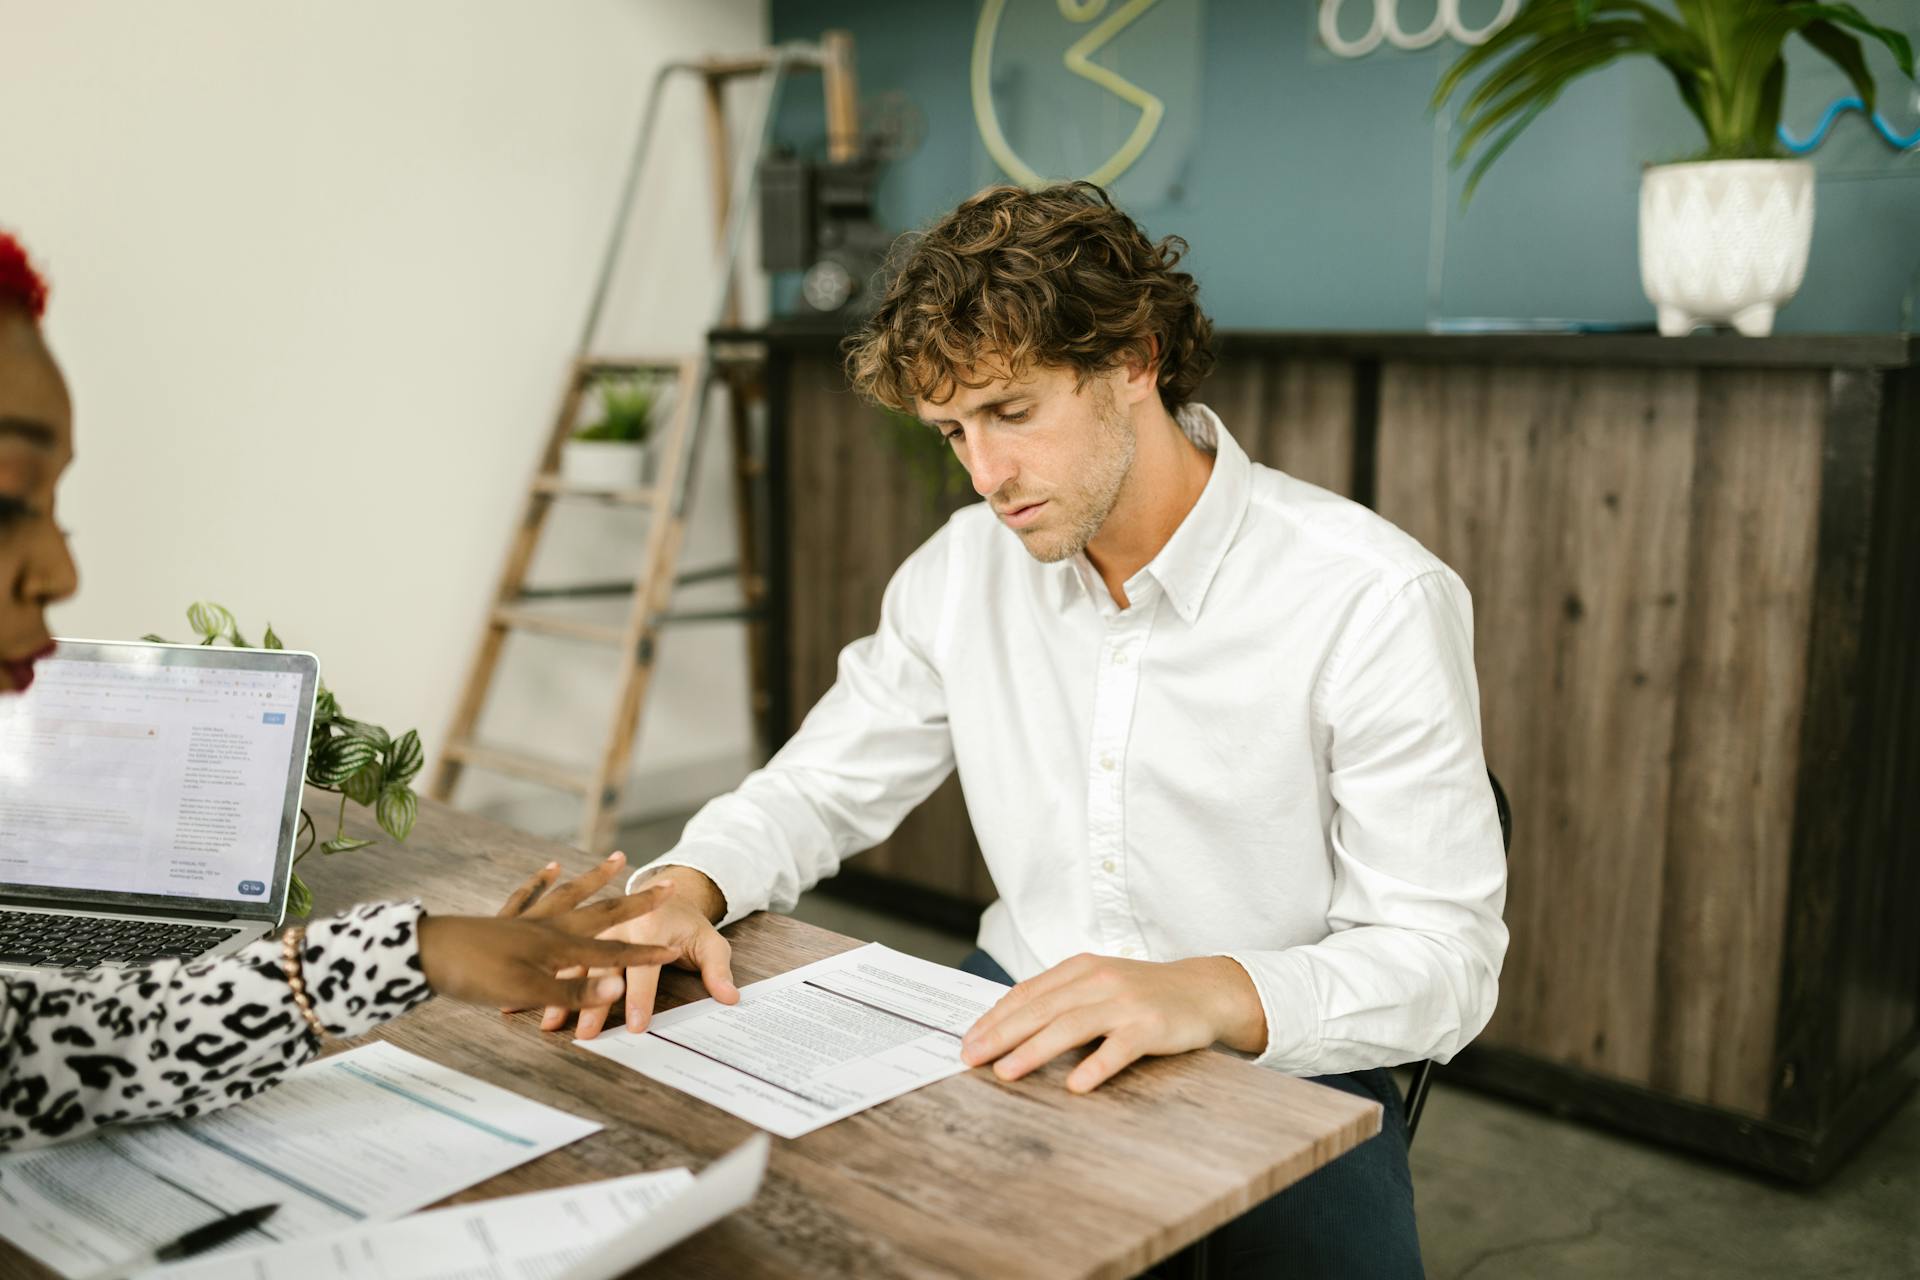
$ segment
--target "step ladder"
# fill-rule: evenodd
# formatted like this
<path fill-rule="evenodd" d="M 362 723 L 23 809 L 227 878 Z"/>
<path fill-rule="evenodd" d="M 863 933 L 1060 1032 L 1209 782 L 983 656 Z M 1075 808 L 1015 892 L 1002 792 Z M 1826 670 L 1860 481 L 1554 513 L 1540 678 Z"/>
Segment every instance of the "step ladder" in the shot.
<path fill-rule="evenodd" d="M 680 575 L 679 585 L 739 574 L 745 609 L 670 611 L 708 395 L 717 373 L 710 344 L 682 357 L 622 358 L 594 355 L 607 298 L 630 231 L 632 212 L 667 85 L 677 77 L 692 76 L 704 83 L 719 250 L 719 276 L 709 316 L 709 330 L 733 322 L 736 312 L 735 273 L 761 159 L 767 149 L 781 86 L 795 68 L 822 71 L 832 148 L 841 153 L 858 147 L 851 36 L 831 31 L 818 44 L 792 43 L 742 56 L 670 62 L 653 79 L 572 367 L 523 502 L 478 643 L 428 789 L 433 798 L 449 802 L 467 767 L 517 777 L 581 796 L 582 812 L 576 844 L 592 853 L 606 852 L 615 839 L 619 807 L 663 626 L 743 620 L 762 631 L 764 587 L 755 568 L 747 420 L 740 379 L 730 379 L 741 564 Z M 506 638 L 516 632 L 610 646 L 620 655 L 613 711 L 596 765 L 583 768 L 547 760 L 508 745 L 477 740 L 475 731 L 500 668 Z M 562 446 L 576 428 L 583 402 L 603 379 L 638 374 L 671 375 L 670 420 L 651 434 L 656 470 L 651 482 L 635 488 L 590 488 L 568 482 L 559 471 Z M 632 581 L 535 587 L 526 581 L 549 514 L 559 501 L 646 510 L 650 517 L 636 573 Z M 743 78 L 762 82 L 751 129 L 729 176 L 723 95 L 726 84 Z M 540 607 L 547 601 L 629 597 L 625 621 L 617 625 L 554 615 Z M 764 646 L 749 643 L 757 709 L 765 707 Z"/>

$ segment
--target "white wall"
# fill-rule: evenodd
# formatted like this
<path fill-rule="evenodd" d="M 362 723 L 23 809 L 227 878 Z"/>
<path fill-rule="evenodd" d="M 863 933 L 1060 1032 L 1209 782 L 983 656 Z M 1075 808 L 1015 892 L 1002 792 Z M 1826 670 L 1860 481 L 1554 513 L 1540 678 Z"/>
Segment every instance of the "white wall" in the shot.
<path fill-rule="evenodd" d="M 79 459 L 60 497 L 84 576 L 81 595 L 54 616 L 61 635 L 184 634 L 184 605 L 207 597 L 315 652 L 349 712 L 440 742 L 578 328 L 646 86 L 660 60 L 764 44 L 766 0 L 331 0 L 322 6 L 279 0 L 0 0 L 0 225 L 19 233 L 53 280 L 47 332 L 75 391 Z M 610 350 L 689 351 L 703 329 L 711 281 L 708 191 L 699 92 L 689 83 L 674 95 L 641 219 L 652 236 L 616 293 Z M 745 765 L 749 740 L 743 641 L 736 630 L 669 634 L 644 726 L 629 810 L 658 810 L 727 786 Z M 612 658 L 557 641 L 515 641 L 492 732 L 553 756 L 590 760 L 604 734 Z M 637 530 L 566 511 L 549 576 L 590 575 L 637 561 Z M 725 432 L 710 433 L 687 562 L 731 556 Z M 554 831 L 572 825 L 571 800 L 469 775 L 461 800 Z"/>

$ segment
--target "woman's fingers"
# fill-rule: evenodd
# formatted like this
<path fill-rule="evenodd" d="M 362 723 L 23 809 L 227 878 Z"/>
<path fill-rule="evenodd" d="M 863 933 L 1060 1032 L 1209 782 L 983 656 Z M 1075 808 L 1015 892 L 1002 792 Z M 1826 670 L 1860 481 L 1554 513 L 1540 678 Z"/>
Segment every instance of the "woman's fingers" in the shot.
<path fill-rule="evenodd" d="M 522 915 L 538 900 L 559 873 L 560 868 L 558 862 L 550 862 L 537 871 L 512 892 L 497 913 L 497 917 L 510 918 Z"/>
<path fill-rule="evenodd" d="M 527 913 L 538 918 L 556 917 L 570 911 L 605 886 L 624 865 L 626 856 L 617 850 L 587 872 L 564 883 L 545 895 L 537 908 Z"/>
<path fill-rule="evenodd" d="M 548 1004 L 544 1011 L 541 1026 L 542 1031 L 552 1031 L 560 1029 L 565 1023 L 567 1012 L 580 1006 L 560 1002 Z M 586 970 L 579 966 L 574 966 L 558 971 L 555 975 L 556 979 L 563 981 L 580 978 L 586 975 Z"/>
<path fill-rule="evenodd" d="M 589 971 L 589 977 L 612 975 L 601 989 L 611 990 L 613 994 L 604 1000 L 596 999 L 580 1004 L 576 1030 L 576 1038 L 587 1041 L 596 1037 L 604 1025 L 611 1009 L 624 990 L 625 982 L 624 975 L 618 970 L 596 968 Z"/>
<path fill-rule="evenodd" d="M 605 940 L 590 939 L 571 942 L 562 949 L 562 959 L 585 962 L 597 967 L 615 968 L 639 966 L 657 966 L 673 962 L 679 954 L 677 948 L 641 943 L 632 943 L 609 939 Z"/>
<path fill-rule="evenodd" d="M 541 990 L 537 998 L 551 1005 L 567 1009 L 582 1009 L 594 1006 L 604 1007 L 619 998 L 624 983 L 618 975 L 595 971 L 595 976 L 583 976 L 566 979 L 558 977 L 537 977 L 532 980 Z"/>
<path fill-rule="evenodd" d="M 672 895 L 674 888 L 672 881 L 653 881 L 636 892 L 590 904 L 572 911 L 551 921 L 554 926 L 576 935 L 592 936 L 619 924 L 655 910 Z"/>

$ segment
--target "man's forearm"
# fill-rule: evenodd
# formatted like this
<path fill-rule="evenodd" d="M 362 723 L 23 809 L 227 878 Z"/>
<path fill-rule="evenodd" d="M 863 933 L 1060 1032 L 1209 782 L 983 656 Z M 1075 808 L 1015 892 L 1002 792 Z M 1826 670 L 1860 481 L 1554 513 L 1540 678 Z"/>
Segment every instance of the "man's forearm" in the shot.
<path fill-rule="evenodd" d="M 725 916 L 727 904 L 725 897 L 711 879 L 702 872 L 686 866 L 673 865 L 660 868 L 632 884 L 630 892 L 658 879 L 673 882 L 675 897 L 699 910 L 712 923 L 716 924 Z"/>

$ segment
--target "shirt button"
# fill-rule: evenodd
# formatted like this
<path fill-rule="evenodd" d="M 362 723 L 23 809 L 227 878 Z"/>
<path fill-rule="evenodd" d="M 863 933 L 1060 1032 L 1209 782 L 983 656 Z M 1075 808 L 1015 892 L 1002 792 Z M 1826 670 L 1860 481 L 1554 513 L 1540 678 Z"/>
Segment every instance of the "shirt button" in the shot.
<path fill-rule="evenodd" d="M 1103 770 L 1112 771 L 1115 767 L 1115 762 L 1112 756 L 1108 755 L 1103 755 L 1100 759 L 1100 766 Z"/>
<path fill-rule="evenodd" d="M 1109 874 L 1115 873 L 1116 865 L 1113 860 L 1109 859 L 1104 861 L 1101 865 L 1103 871 Z"/>
<path fill-rule="evenodd" d="M 1119 650 L 1114 653 L 1112 660 L 1115 665 L 1125 665 L 1128 660 L 1128 656 L 1125 650 Z"/>

